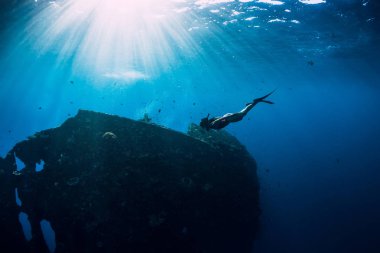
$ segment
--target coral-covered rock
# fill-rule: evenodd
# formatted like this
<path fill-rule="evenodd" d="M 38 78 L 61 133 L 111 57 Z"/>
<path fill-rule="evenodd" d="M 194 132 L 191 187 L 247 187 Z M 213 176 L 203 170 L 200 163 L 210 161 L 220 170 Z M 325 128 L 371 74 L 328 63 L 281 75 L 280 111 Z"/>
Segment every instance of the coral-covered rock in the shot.
<path fill-rule="evenodd" d="M 259 217 L 258 186 L 255 163 L 243 146 L 225 132 L 205 133 L 194 125 L 188 135 L 144 122 L 88 111 L 80 111 L 76 116 L 65 121 L 60 127 L 36 133 L 33 137 L 16 145 L 0 163 L 1 216 L 0 225 L 4 238 L 14 249 L 9 249 L 0 244 L 1 252 L 49 252 L 43 240 L 39 222 L 44 219 L 48 220 L 55 232 L 56 252 L 128 252 L 132 253 L 147 252 L 192 252 L 232 252 L 247 253 L 251 251 Z M 32 239 L 27 243 L 22 236 L 22 231 L 17 219 L 20 211 L 28 214 L 32 229 Z M 22 203 L 21 208 L 15 204 L 14 194 L 16 186 Z M 25 164 L 25 168 L 16 173 L 16 157 Z"/>

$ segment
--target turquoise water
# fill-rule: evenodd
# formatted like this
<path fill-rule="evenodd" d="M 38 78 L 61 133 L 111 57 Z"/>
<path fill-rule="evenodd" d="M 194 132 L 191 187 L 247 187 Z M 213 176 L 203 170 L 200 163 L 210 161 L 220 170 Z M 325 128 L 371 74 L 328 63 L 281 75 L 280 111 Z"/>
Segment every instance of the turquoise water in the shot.
<path fill-rule="evenodd" d="M 277 89 L 271 98 L 275 105 L 259 104 L 240 122 L 230 125 L 225 129 L 240 139 L 257 161 L 261 185 L 262 225 L 259 237 L 255 243 L 255 252 L 377 252 L 380 248 L 379 239 L 380 185 L 380 122 L 378 110 L 380 106 L 379 20 L 380 6 L 374 0 L 298 1 L 235 1 L 231 0 L 167 1 L 103 1 L 68 0 L 64 1 L 25 1 L 1 2 L 0 51 L 0 155 L 4 156 L 15 144 L 37 131 L 57 126 L 80 109 L 86 109 L 139 119 L 146 113 L 158 124 L 184 132 L 190 122 L 197 123 L 209 113 L 213 116 L 238 111 L 255 98 Z"/>

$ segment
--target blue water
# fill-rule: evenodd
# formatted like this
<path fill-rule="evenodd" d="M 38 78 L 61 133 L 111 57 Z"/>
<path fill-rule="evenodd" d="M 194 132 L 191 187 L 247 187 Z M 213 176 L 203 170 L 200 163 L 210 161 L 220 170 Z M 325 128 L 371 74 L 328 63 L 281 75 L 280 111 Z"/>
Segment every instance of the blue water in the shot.
<path fill-rule="evenodd" d="M 275 105 L 259 104 L 240 122 L 229 125 L 226 129 L 240 140 L 257 160 L 261 189 L 261 229 L 255 244 L 255 253 L 280 252 L 380 252 L 380 113 L 380 64 L 379 60 L 380 5 L 373 0 L 299 1 L 295 0 L 269 1 L 185 1 L 159 5 L 145 0 L 146 6 L 136 5 L 131 0 L 125 7 L 120 0 L 107 1 L 106 6 L 98 6 L 92 1 L 27 1 L 0 2 L 0 155 L 4 156 L 13 145 L 40 130 L 58 126 L 67 118 L 75 115 L 78 109 L 86 109 L 139 119 L 146 113 L 158 124 L 180 131 L 185 132 L 189 123 L 197 122 L 209 112 L 213 117 L 242 109 L 246 103 L 277 88 L 271 99 Z"/>

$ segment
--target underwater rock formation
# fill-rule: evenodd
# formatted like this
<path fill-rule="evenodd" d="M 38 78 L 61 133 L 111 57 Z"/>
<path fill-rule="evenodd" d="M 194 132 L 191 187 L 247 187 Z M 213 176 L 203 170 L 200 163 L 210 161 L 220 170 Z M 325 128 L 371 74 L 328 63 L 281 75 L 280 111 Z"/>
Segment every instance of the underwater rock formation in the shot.
<path fill-rule="evenodd" d="M 50 252 L 44 241 L 40 225 L 41 220 L 48 220 L 55 232 L 56 244 L 55 252 L 91 252 L 170 253 L 233 252 L 246 253 L 251 252 L 260 213 L 258 203 L 258 185 L 255 161 L 238 141 L 225 132 L 205 131 L 195 125 L 190 126 L 188 135 L 145 122 L 137 121 L 110 115 L 81 110 L 76 116 L 65 121 L 60 127 L 39 132 L 16 145 L 0 163 L 0 227 L 1 231 L 0 252 Z M 18 220 L 19 211 L 26 213 L 30 222 L 32 237 L 30 241 L 26 241 Z M 22 204 L 15 205 L 15 187 Z M 26 166 L 17 170 L 17 163 L 21 162 Z"/>

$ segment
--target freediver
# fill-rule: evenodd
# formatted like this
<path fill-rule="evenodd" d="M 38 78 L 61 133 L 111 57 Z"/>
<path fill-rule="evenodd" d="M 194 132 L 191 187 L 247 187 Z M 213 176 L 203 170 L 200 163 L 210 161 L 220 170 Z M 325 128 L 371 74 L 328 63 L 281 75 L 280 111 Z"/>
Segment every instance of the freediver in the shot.
<path fill-rule="evenodd" d="M 255 99 L 251 103 L 247 103 L 245 108 L 239 112 L 233 113 L 228 113 L 222 116 L 209 119 L 210 114 L 208 114 L 206 118 L 201 119 L 200 126 L 208 131 L 211 129 L 215 129 L 217 130 L 221 129 L 225 127 L 229 124 L 233 122 L 237 122 L 243 119 L 246 114 L 256 105 L 261 102 L 270 104 L 274 104 L 273 102 L 266 100 L 265 99 L 272 94 L 275 90 L 273 90 L 273 91 L 266 95 L 262 97 Z"/>

